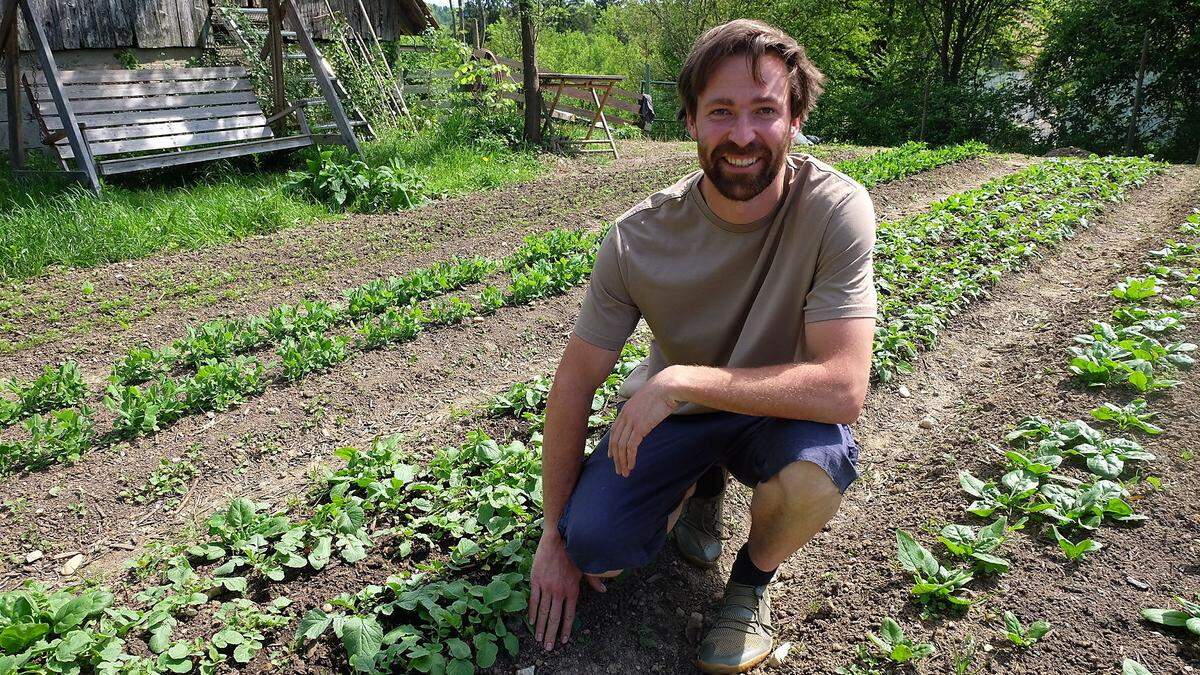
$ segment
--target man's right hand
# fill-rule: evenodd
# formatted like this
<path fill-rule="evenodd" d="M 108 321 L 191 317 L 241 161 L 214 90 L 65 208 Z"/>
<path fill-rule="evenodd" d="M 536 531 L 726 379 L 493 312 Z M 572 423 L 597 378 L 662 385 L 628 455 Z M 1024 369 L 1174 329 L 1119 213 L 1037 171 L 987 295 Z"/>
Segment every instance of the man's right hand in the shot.
<path fill-rule="evenodd" d="M 531 592 L 529 606 L 529 624 L 534 628 L 535 638 L 547 650 L 553 649 L 561 632 L 561 645 L 569 640 L 575 617 L 576 605 L 580 589 L 580 579 L 586 576 L 590 585 L 599 592 L 605 592 L 603 581 L 590 575 L 584 575 L 566 553 L 564 542 L 556 531 L 546 530 L 540 539 L 531 570 Z"/>

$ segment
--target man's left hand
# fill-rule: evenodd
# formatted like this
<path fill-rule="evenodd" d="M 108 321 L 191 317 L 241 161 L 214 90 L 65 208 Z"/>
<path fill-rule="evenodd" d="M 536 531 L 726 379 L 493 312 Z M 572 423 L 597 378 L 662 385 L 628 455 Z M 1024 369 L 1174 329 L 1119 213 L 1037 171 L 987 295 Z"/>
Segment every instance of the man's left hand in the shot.
<path fill-rule="evenodd" d="M 609 433 L 608 455 L 613 459 L 616 471 L 622 477 L 629 477 L 635 466 L 637 450 L 643 438 L 676 409 L 682 401 L 677 398 L 677 387 L 682 369 L 678 366 L 671 366 L 658 373 L 643 385 L 623 406 Z"/>

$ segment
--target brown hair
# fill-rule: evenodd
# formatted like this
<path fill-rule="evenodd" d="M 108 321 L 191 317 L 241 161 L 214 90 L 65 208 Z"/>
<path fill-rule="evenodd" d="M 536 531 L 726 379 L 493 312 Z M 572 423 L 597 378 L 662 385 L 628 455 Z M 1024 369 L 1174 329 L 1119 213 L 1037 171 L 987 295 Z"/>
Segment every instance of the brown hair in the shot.
<path fill-rule="evenodd" d="M 709 29 L 695 42 L 678 77 L 678 92 L 683 105 L 678 114 L 679 121 L 685 121 L 688 114 L 695 116 L 699 95 L 703 90 L 712 71 L 728 56 L 747 55 L 751 58 L 752 69 L 756 81 L 762 83 L 757 61 L 769 50 L 784 60 L 789 72 L 789 110 L 793 118 L 799 117 L 802 124 L 806 120 L 822 91 L 825 77 L 808 58 L 804 48 L 784 32 L 763 22 L 746 19 L 737 19 Z"/>

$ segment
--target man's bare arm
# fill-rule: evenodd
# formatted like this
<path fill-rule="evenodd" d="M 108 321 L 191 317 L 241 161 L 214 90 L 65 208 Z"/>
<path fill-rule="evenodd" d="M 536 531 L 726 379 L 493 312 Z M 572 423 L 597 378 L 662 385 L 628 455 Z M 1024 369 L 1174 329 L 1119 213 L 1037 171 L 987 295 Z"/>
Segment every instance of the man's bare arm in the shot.
<path fill-rule="evenodd" d="M 552 649 L 560 637 L 564 644 L 570 637 L 582 575 L 567 554 L 556 526 L 580 474 L 592 399 L 596 390 L 605 380 L 619 357 L 619 352 L 600 349 L 572 335 L 557 371 L 548 399 L 543 444 L 543 532 L 532 564 L 529 621 L 534 626 L 536 639 L 547 649 Z M 589 578 L 589 582 L 602 591 L 602 582 Z"/>
<path fill-rule="evenodd" d="M 725 368 L 679 365 L 670 366 L 654 376 L 626 403 L 611 429 L 609 449 L 617 472 L 628 478 L 635 465 L 638 446 L 643 438 L 684 401 L 716 409 L 745 414 L 832 423 L 852 423 L 860 414 L 868 387 L 874 327 L 874 318 L 853 318 L 810 323 L 806 327 L 806 344 L 809 360 L 801 363 L 749 368 Z"/>
<path fill-rule="evenodd" d="M 818 322 L 806 325 L 806 343 L 809 359 L 803 363 L 751 368 L 716 368 L 687 366 L 677 367 L 665 383 L 679 399 L 716 409 L 752 415 L 848 424 L 859 418 L 868 388 L 875 319 L 856 318 Z"/>

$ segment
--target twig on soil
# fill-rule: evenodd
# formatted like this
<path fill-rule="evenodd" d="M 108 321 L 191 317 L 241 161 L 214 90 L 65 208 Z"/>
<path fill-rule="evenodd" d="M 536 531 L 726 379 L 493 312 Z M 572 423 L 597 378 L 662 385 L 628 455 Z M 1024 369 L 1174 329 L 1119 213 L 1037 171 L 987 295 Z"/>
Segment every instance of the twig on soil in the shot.
<path fill-rule="evenodd" d="M 200 479 L 198 475 L 193 481 L 186 494 L 180 502 L 175 511 L 175 515 L 177 520 L 179 515 L 183 512 L 183 510 L 191 498 Z"/>

